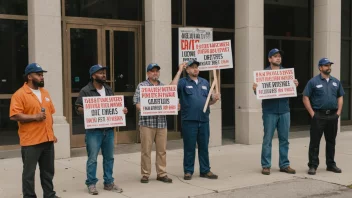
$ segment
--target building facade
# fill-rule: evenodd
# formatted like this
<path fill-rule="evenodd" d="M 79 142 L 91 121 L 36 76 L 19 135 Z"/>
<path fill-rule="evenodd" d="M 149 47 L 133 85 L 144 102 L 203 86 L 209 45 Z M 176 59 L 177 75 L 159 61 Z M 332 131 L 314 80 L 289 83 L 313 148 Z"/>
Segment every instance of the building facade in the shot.
<path fill-rule="evenodd" d="M 290 99 L 292 131 L 308 129 L 310 118 L 302 103 L 302 93 L 305 85 L 311 77 L 319 73 L 317 63 L 320 58 L 327 57 L 333 61 L 332 75 L 340 79 L 346 92 L 341 120 L 342 125 L 352 124 L 351 111 L 351 63 L 352 59 L 351 0 L 158 0 L 0 0 L 0 54 L 2 63 L 0 77 L 0 151 L 18 149 L 17 123 L 10 121 L 8 116 L 11 96 L 23 83 L 22 75 L 28 62 L 36 62 L 49 71 L 45 76 L 46 87 L 51 94 L 57 111 L 54 117 L 54 131 L 60 142 L 56 144 L 57 158 L 70 157 L 70 149 L 85 146 L 83 120 L 74 112 L 73 105 L 80 89 L 89 81 L 89 67 L 98 63 L 109 67 L 108 74 L 108 83 L 116 94 L 123 94 L 129 110 L 126 127 L 116 128 L 115 144 L 139 142 L 138 121 L 138 113 L 132 103 L 132 98 L 137 85 L 145 78 L 145 66 L 152 61 L 161 65 L 161 80 L 165 83 L 170 82 L 178 68 L 178 27 L 213 27 L 213 40 L 232 40 L 234 68 L 220 71 L 221 102 L 211 107 L 211 146 L 221 145 L 223 141 L 247 144 L 261 143 L 263 133 L 261 103 L 257 100 L 252 91 L 253 71 L 262 69 L 268 65 L 267 54 L 270 49 L 277 48 L 284 50 L 283 66 L 295 69 L 295 74 L 300 83 L 297 89 L 298 96 Z M 168 140 L 182 138 L 180 131 L 181 125 L 179 116 L 168 116 Z M 201 72 L 201 76 L 212 82 L 212 72 Z"/>

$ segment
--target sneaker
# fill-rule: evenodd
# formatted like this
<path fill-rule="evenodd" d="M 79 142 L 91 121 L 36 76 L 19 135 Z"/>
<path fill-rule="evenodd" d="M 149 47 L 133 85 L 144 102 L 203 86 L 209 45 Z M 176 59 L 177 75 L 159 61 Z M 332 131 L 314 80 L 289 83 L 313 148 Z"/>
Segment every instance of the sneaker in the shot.
<path fill-rule="evenodd" d="M 113 192 L 122 193 L 123 191 L 123 189 L 118 187 L 118 186 L 113 183 L 111 184 L 104 184 L 104 190 L 113 191 Z"/>
<path fill-rule="evenodd" d="M 98 195 L 98 192 L 96 188 L 96 185 L 90 185 L 89 184 L 88 189 L 89 194 L 94 195 Z"/>
<path fill-rule="evenodd" d="M 316 168 L 312 167 L 310 167 L 308 171 L 308 174 L 311 175 L 315 175 L 316 173 Z"/>
<path fill-rule="evenodd" d="M 157 177 L 157 180 L 160 181 L 164 182 L 165 183 L 172 183 L 172 179 L 168 178 L 168 176 L 163 176 L 165 177 Z"/>
<path fill-rule="evenodd" d="M 270 168 L 264 167 L 263 166 L 262 173 L 264 175 L 270 175 Z"/>
<path fill-rule="evenodd" d="M 290 174 L 296 174 L 296 171 L 289 166 L 285 168 L 280 168 L 280 172 L 284 172 Z"/>
<path fill-rule="evenodd" d="M 211 179 L 218 179 L 218 176 L 214 174 L 210 171 L 208 173 L 204 174 L 200 174 L 200 177 Z"/>
<path fill-rule="evenodd" d="M 333 166 L 327 167 L 327 171 L 330 171 L 336 173 L 340 173 L 343 171 L 335 165 L 336 166 Z"/>
<path fill-rule="evenodd" d="M 143 176 L 140 181 L 142 183 L 149 183 L 149 178 L 147 176 Z"/>
<path fill-rule="evenodd" d="M 187 172 L 184 176 L 184 180 L 191 180 L 192 178 L 192 174 L 188 173 Z"/>

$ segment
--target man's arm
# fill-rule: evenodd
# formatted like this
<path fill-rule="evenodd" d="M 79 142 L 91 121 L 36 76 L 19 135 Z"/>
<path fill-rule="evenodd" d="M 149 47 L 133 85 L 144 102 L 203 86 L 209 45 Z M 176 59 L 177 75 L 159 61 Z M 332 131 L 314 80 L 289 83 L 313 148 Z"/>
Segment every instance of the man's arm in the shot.
<path fill-rule="evenodd" d="M 340 116 L 342 111 L 343 103 L 343 96 L 342 96 L 337 99 L 338 105 L 338 109 L 336 113 L 336 114 Z"/>
<path fill-rule="evenodd" d="M 181 75 L 183 71 L 186 67 L 186 63 L 185 62 L 179 65 L 179 69 L 174 78 L 170 84 L 171 85 L 177 85 Z"/>
<path fill-rule="evenodd" d="M 303 103 L 309 114 L 310 114 L 310 115 L 312 119 L 315 113 L 312 108 L 311 105 L 309 98 L 309 97 L 304 95 L 303 98 Z"/>
<path fill-rule="evenodd" d="M 22 113 L 14 115 L 11 118 L 10 116 L 10 120 L 25 123 L 36 121 L 41 121 L 45 119 L 46 118 L 45 113 L 46 112 L 40 112 L 42 113 L 32 115 L 24 114 Z"/>
<path fill-rule="evenodd" d="M 86 96 L 85 92 L 82 90 L 81 90 L 77 99 L 76 98 L 75 106 L 76 112 L 78 115 L 82 115 L 84 114 L 83 103 L 83 97 Z"/>

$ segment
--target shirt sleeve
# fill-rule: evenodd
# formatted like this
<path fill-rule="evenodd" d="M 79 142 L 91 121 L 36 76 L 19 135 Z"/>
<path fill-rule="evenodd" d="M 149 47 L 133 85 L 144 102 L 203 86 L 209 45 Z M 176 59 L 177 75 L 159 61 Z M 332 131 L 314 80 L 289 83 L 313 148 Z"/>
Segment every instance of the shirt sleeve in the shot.
<path fill-rule="evenodd" d="M 141 87 L 140 83 L 137 87 L 133 97 L 133 104 L 135 105 L 140 103 L 140 85 Z"/>
<path fill-rule="evenodd" d="M 311 96 L 312 92 L 312 81 L 310 80 L 307 84 L 303 92 L 303 95 L 309 97 Z"/>
<path fill-rule="evenodd" d="M 51 114 L 54 114 L 56 111 L 53 103 L 51 97 L 50 98 L 50 102 Z"/>
<path fill-rule="evenodd" d="M 20 94 L 14 94 L 11 99 L 10 108 L 9 117 L 15 116 L 15 115 L 24 113 L 24 106 L 23 101 L 22 101 L 20 96 L 18 95 Z"/>
<path fill-rule="evenodd" d="M 345 95 L 344 89 L 343 88 L 341 82 L 339 82 L 339 87 L 337 93 L 337 98 L 338 98 Z"/>

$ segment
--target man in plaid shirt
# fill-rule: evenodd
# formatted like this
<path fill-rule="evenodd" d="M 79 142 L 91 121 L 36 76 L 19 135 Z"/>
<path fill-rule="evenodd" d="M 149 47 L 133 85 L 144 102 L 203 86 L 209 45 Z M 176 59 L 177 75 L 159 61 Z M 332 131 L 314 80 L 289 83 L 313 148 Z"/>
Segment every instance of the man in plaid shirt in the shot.
<path fill-rule="evenodd" d="M 151 152 L 153 143 L 155 140 L 156 148 L 156 162 L 157 180 L 167 183 L 172 183 L 172 179 L 168 178 L 166 171 L 166 153 L 167 131 L 167 121 L 165 115 L 145 116 L 140 115 L 139 118 L 140 133 L 141 143 L 141 175 L 142 173 L 141 183 L 148 183 L 151 172 Z M 164 84 L 158 80 L 160 75 L 160 65 L 152 63 L 147 66 L 147 73 L 148 79 L 142 82 L 138 85 L 135 93 L 133 99 L 134 104 L 139 111 L 141 109 L 140 100 L 140 86 L 163 86 Z M 179 67 L 178 71 L 170 85 L 177 85 L 181 74 L 186 65 L 187 64 L 183 63 Z"/>

